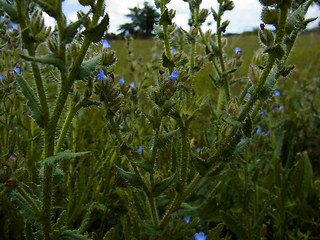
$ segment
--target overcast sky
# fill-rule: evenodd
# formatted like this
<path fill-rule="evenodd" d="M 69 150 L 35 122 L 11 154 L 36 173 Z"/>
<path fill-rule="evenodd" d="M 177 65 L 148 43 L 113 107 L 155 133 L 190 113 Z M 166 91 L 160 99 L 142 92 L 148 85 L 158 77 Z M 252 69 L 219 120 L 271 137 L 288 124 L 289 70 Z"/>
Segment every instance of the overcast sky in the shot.
<path fill-rule="evenodd" d="M 223 17 L 225 20 L 229 18 L 230 24 L 226 32 L 236 33 L 240 33 L 244 31 L 251 30 L 256 27 L 258 27 L 261 21 L 260 18 L 261 6 L 258 0 L 233 0 L 235 7 L 232 11 L 228 11 Z M 130 21 L 130 19 L 124 16 L 129 13 L 129 8 L 132 8 L 136 6 L 143 7 L 143 3 L 146 1 L 154 6 L 154 0 L 106 0 L 106 10 L 109 14 L 110 20 L 109 32 L 117 33 L 119 25 Z M 176 15 L 173 21 L 179 26 L 188 29 L 189 9 L 188 4 L 182 0 L 173 0 L 166 6 L 170 9 L 172 8 L 176 10 Z M 73 21 L 77 20 L 77 10 L 87 10 L 79 4 L 77 0 L 65 0 L 63 4 L 63 10 L 69 20 Z M 205 8 L 209 9 L 212 8 L 217 9 L 218 5 L 217 0 L 203 0 L 200 8 Z M 310 8 L 307 17 L 319 17 L 320 13 L 320 8 L 315 6 Z M 203 26 L 204 31 L 210 28 L 215 32 L 215 24 L 209 27 L 206 22 Z M 310 27 L 318 26 L 319 19 L 310 25 Z M 52 25 L 54 22 L 46 17 L 46 23 Z M 213 22 L 213 18 L 210 14 L 207 19 L 207 22 Z"/>

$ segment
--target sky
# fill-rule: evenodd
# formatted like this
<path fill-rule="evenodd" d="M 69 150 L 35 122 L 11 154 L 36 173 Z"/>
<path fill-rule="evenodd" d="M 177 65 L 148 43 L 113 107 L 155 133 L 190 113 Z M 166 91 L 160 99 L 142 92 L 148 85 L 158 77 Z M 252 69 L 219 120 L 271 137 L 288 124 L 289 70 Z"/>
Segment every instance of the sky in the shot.
<path fill-rule="evenodd" d="M 228 33 L 240 33 L 244 31 L 250 31 L 255 28 L 259 27 L 261 22 L 260 15 L 262 7 L 258 0 L 233 0 L 235 7 L 232 11 L 228 11 L 223 15 L 223 20 L 231 20 L 227 30 Z M 109 32 L 117 33 L 119 25 L 131 21 L 125 15 L 131 12 L 128 9 L 137 6 L 142 8 L 145 1 L 154 6 L 154 0 L 106 0 L 106 11 L 108 12 L 110 19 Z M 170 0 L 172 1 L 166 5 L 170 9 L 175 9 L 176 13 L 174 21 L 178 26 L 188 30 L 189 8 L 188 3 L 181 0 Z M 71 21 L 77 20 L 77 10 L 85 10 L 89 9 L 80 5 L 77 0 L 65 0 L 63 4 L 63 10 L 68 19 Z M 218 9 L 218 4 L 216 0 L 202 0 L 201 8 L 214 9 Z M 307 14 L 307 18 L 320 16 L 320 7 L 316 6 L 312 6 Z M 208 27 L 208 23 L 213 23 L 214 21 L 212 15 L 209 15 L 206 22 L 203 25 L 203 30 L 211 29 L 215 32 L 215 23 Z M 50 25 L 54 25 L 53 19 L 51 19 L 47 15 L 45 18 L 46 24 Z M 309 27 L 316 27 L 319 23 L 319 18 L 317 21 L 310 24 Z"/>

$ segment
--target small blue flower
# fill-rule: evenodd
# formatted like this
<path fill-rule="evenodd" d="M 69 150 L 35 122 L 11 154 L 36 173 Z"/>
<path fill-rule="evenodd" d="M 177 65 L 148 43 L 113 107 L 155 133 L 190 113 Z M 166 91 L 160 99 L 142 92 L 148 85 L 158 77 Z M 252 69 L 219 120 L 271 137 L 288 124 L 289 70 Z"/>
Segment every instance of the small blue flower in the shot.
<path fill-rule="evenodd" d="M 260 125 L 257 130 L 257 135 L 260 135 L 262 128 Z"/>
<path fill-rule="evenodd" d="M 282 105 L 281 104 L 280 109 L 284 109 L 284 105 Z"/>
<path fill-rule="evenodd" d="M 237 54 L 241 54 L 243 51 L 241 48 L 237 47 L 235 49 L 235 53 Z"/>
<path fill-rule="evenodd" d="M 280 91 L 276 90 L 275 92 L 275 96 L 280 96 L 281 95 Z"/>
<path fill-rule="evenodd" d="M 18 25 L 13 23 L 11 24 L 12 28 L 17 29 L 18 29 Z"/>
<path fill-rule="evenodd" d="M 19 74 L 20 74 L 20 68 L 16 67 L 14 67 L 14 71 Z"/>
<path fill-rule="evenodd" d="M 197 148 L 196 151 L 196 152 L 200 152 L 201 148 Z"/>
<path fill-rule="evenodd" d="M 107 48 L 111 47 L 111 46 L 105 38 L 104 40 L 102 40 L 103 47 L 101 48 Z"/>
<path fill-rule="evenodd" d="M 0 76 L 0 80 L 4 78 L 4 75 L 2 73 Z"/>
<path fill-rule="evenodd" d="M 129 30 L 127 30 L 123 33 L 126 35 L 130 34 L 129 33 Z"/>
<path fill-rule="evenodd" d="M 141 81 L 139 81 L 138 84 L 139 86 L 141 83 Z"/>
<path fill-rule="evenodd" d="M 12 153 L 9 158 L 9 159 L 14 160 L 18 157 L 17 156 L 15 153 Z"/>
<path fill-rule="evenodd" d="M 124 127 L 123 125 L 119 125 L 121 131 L 122 129 L 123 131 Z"/>
<path fill-rule="evenodd" d="M 132 87 L 134 87 L 135 83 L 133 82 L 132 82 L 128 84 Z"/>
<path fill-rule="evenodd" d="M 198 224 L 201 220 L 201 217 L 200 219 L 199 217 L 197 222 Z"/>
<path fill-rule="evenodd" d="M 139 146 L 138 150 L 137 148 L 137 152 L 141 152 L 142 150 L 142 146 Z"/>
<path fill-rule="evenodd" d="M 124 83 L 125 81 L 123 75 L 119 80 L 120 83 Z"/>
<path fill-rule="evenodd" d="M 196 240 L 206 240 L 207 239 L 207 235 L 206 237 L 203 232 L 199 232 L 201 233 L 195 233 L 194 236 Z"/>
<path fill-rule="evenodd" d="M 252 96 L 250 95 L 252 94 L 248 93 L 245 95 L 249 98 Z"/>
<path fill-rule="evenodd" d="M 105 77 L 106 77 L 104 74 L 104 73 L 103 69 L 100 69 L 100 73 L 97 75 L 97 79 L 100 80 Z"/>
<path fill-rule="evenodd" d="M 174 80 L 178 77 L 179 73 L 177 71 L 173 71 L 171 75 L 170 76 L 170 80 Z"/>
<path fill-rule="evenodd" d="M 267 131 L 266 134 L 268 136 L 270 136 L 270 131 Z"/>
<path fill-rule="evenodd" d="M 3 16 L 0 17 L 0 22 L 4 21 L 5 19 L 5 17 Z"/>
<path fill-rule="evenodd" d="M 184 220 L 188 223 L 189 223 L 190 219 L 189 215 L 188 217 L 184 218 Z"/>
<path fill-rule="evenodd" d="M 241 138 L 241 140 L 239 141 L 244 142 L 245 140 L 245 138 Z"/>
<path fill-rule="evenodd" d="M 172 53 L 177 51 L 172 45 L 171 50 Z"/>
<path fill-rule="evenodd" d="M 158 53 L 154 53 L 155 57 L 158 57 Z"/>
<path fill-rule="evenodd" d="M 143 54 L 139 53 L 139 57 L 142 57 L 142 55 Z"/>

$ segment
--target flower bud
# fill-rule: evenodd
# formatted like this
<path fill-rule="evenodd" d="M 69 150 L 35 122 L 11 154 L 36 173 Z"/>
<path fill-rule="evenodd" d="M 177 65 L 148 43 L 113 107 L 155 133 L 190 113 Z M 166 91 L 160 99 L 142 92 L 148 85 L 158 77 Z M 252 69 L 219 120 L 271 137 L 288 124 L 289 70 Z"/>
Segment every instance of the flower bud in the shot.
<path fill-rule="evenodd" d="M 260 76 L 261 72 L 259 68 L 255 65 L 251 65 L 253 64 L 249 65 L 248 73 L 249 79 L 253 84 L 254 85 L 256 85 L 258 83 Z"/>
<path fill-rule="evenodd" d="M 225 4 L 223 4 L 222 9 L 223 11 L 232 10 L 233 10 L 234 6 L 234 3 L 232 1 L 228 0 L 226 0 Z"/>
<path fill-rule="evenodd" d="M 264 7 L 262 11 L 261 16 L 262 21 L 266 24 L 271 24 L 275 26 L 279 25 L 278 24 L 280 12 L 279 9 L 271 9 L 267 7 Z"/>
<path fill-rule="evenodd" d="M 270 6 L 280 1 L 278 0 L 259 0 L 262 5 L 266 6 Z"/>
<path fill-rule="evenodd" d="M 109 51 L 104 51 L 102 55 L 101 62 L 102 60 L 102 65 L 107 66 L 107 67 L 110 66 L 116 62 L 116 60 L 115 51 L 113 50 Z"/>
<path fill-rule="evenodd" d="M 205 22 L 207 17 L 209 13 L 209 10 L 207 9 L 202 9 L 199 14 L 198 20 L 200 24 L 201 23 Z"/>
<path fill-rule="evenodd" d="M 181 59 L 182 55 L 183 54 L 179 51 L 175 51 L 177 52 L 174 52 L 172 56 L 172 60 L 175 62 L 177 62 Z"/>
<path fill-rule="evenodd" d="M 196 38 L 196 37 L 198 33 L 198 28 L 197 27 L 193 27 L 191 28 L 189 33 L 192 38 Z"/>
<path fill-rule="evenodd" d="M 201 55 L 197 55 L 195 59 L 195 66 L 199 68 L 203 65 L 204 61 L 203 57 Z"/>
<path fill-rule="evenodd" d="M 202 3 L 202 0 L 195 0 L 196 4 L 199 5 Z"/>
<path fill-rule="evenodd" d="M 57 37 L 56 37 L 53 35 L 48 39 L 47 44 L 48 42 L 48 46 L 51 52 L 55 54 L 58 54 L 58 44 Z"/>
<path fill-rule="evenodd" d="M 228 113 L 233 116 L 237 116 L 237 115 L 239 111 L 239 101 L 237 97 L 234 97 L 229 104 L 228 109 Z"/>
<path fill-rule="evenodd" d="M 170 9 L 168 13 L 171 20 L 172 19 L 175 17 L 176 11 L 174 9 Z"/>
<path fill-rule="evenodd" d="M 274 43 L 274 37 L 272 32 L 265 28 L 264 29 L 264 24 L 260 24 L 261 28 L 259 31 L 259 36 L 260 40 L 264 45 L 268 46 L 272 46 Z"/>

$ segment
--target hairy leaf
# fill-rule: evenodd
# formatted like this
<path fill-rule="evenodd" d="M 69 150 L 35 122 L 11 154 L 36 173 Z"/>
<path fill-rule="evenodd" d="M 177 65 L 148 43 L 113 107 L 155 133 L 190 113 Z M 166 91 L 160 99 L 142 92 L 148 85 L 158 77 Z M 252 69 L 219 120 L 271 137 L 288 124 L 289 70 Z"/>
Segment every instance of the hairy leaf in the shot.
<path fill-rule="evenodd" d="M 91 27 L 87 29 L 83 32 L 84 36 L 85 34 L 91 42 L 99 42 L 103 36 L 105 31 L 106 31 L 109 24 L 109 17 L 107 13 L 106 13 L 104 17 L 101 22 L 96 25 L 95 27 Z"/>
<path fill-rule="evenodd" d="M 84 152 L 78 152 L 74 153 L 67 151 L 63 152 L 61 152 L 53 156 L 47 158 L 42 161 L 43 164 L 55 164 L 59 162 L 60 160 L 65 159 L 71 159 L 88 154 L 89 152 L 90 151 Z"/>
<path fill-rule="evenodd" d="M 169 177 L 164 179 L 160 182 L 156 184 L 155 185 L 153 189 L 152 188 L 152 193 L 153 197 L 157 197 L 158 196 L 163 192 L 173 183 L 176 178 L 176 176 L 174 173 L 173 175 Z"/>
<path fill-rule="evenodd" d="M 129 182 L 133 187 L 140 188 L 142 187 L 142 184 L 138 177 L 137 178 L 136 174 L 128 171 L 126 171 L 121 168 L 117 166 L 116 167 L 116 168 L 121 176 Z"/>
<path fill-rule="evenodd" d="M 15 73 L 15 76 L 18 83 L 21 89 L 23 94 L 27 100 L 27 104 L 31 112 L 32 116 L 40 127 L 44 127 L 44 121 L 43 117 L 41 113 L 41 109 L 39 101 L 36 95 L 33 90 L 29 85 L 22 75 Z"/>
<path fill-rule="evenodd" d="M 82 80 L 90 76 L 95 69 L 98 64 L 100 60 L 102 55 L 100 54 L 99 54 L 82 63 L 79 71 L 79 75 L 78 76 L 79 80 Z"/>
<path fill-rule="evenodd" d="M 21 57 L 29 61 L 39 62 L 40 63 L 52 65 L 56 67 L 63 72 L 66 72 L 66 66 L 62 60 L 61 59 L 61 58 L 55 55 L 51 55 L 37 56 L 30 56 L 22 55 L 20 54 Z"/>

